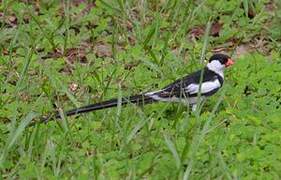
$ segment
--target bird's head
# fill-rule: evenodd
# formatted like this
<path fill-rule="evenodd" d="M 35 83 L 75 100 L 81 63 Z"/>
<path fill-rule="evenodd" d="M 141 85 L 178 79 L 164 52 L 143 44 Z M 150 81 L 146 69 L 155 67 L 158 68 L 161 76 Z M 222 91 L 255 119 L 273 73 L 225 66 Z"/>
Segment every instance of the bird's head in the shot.
<path fill-rule="evenodd" d="M 234 62 L 228 55 L 222 54 L 215 54 L 211 56 L 207 65 L 208 68 L 213 71 L 218 73 L 223 71 L 225 67 L 228 67 L 234 64 Z"/>

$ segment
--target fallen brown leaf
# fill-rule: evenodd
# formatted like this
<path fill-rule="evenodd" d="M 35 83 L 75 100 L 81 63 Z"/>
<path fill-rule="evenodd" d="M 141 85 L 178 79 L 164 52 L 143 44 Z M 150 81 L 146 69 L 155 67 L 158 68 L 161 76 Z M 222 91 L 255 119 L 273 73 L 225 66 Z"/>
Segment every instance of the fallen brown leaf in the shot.
<path fill-rule="evenodd" d="M 277 6 L 274 1 L 275 0 L 270 0 L 265 6 L 265 10 L 270 13 L 273 14 L 274 14 L 274 10 L 276 10 Z"/>
<path fill-rule="evenodd" d="M 55 58 L 55 59 L 58 58 L 63 57 L 63 54 L 60 49 L 56 48 L 56 50 L 55 48 L 53 52 L 48 52 L 47 55 L 46 55 L 40 58 L 44 59 Z"/>
<path fill-rule="evenodd" d="M 192 39 L 199 39 L 203 34 L 204 36 L 204 28 L 201 26 L 195 26 L 197 27 L 193 27 L 189 32 L 191 40 Z"/>
<path fill-rule="evenodd" d="M 245 54 L 249 53 L 253 51 L 253 49 L 249 43 L 245 43 L 247 44 L 242 44 L 236 47 L 234 54 L 234 56 L 239 57 Z"/>
<path fill-rule="evenodd" d="M 95 54 L 99 57 L 112 57 L 113 53 L 112 52 L 112 46 L 109 44 L 101 42 L 97 43 L 94 47 L 94 50 Z"/>
<path fill-rule="evenodd" d="M 66 61 L 67 59 L 68 63 L 73 64 L 77 61 L 81 63 L 87 63 L 88 61 L 86 55 L 87 57 L 88 50 L 89 52 L 92 48 L 92 46 L 90 42 L 84 41 L 86 42 L 82 42 L 80 46 L 76 48 L 67 48 L 64 53 L 61 49 L 57 48 L 53 51 L 52 52 L 48 52 L 47 55 L 43 56 L 42 59 L 55 58 L 53 59 L 64 57 L 66 57 Z"/>
<path fill-rule="evenodd" d="M 131 70 L 136 67 L 140 64 L 140 61 L 135 61 L 137 62 L 132 62 L 124 65 L 124 69 L 127 70 Z"/>
<path fill-rule="evenodd" d="M 214 37 L 218 37 L 220 32 L 223 25 L 223 24 L 218 22 L 214 22 L 211 27 L 210 34 L 210 35 Z"/>
<path fill-rule="evenodd" d="M 67 49 L 66 53 L 65 57 L 66 55 L 66 57 L 69 62 L 69 63 L 74 64 L 74 62 L 78 60 L 81 63 L 87 63 L 87 59 L 85 49 L 79 48 L 69 48 L 71 49 Z"/>

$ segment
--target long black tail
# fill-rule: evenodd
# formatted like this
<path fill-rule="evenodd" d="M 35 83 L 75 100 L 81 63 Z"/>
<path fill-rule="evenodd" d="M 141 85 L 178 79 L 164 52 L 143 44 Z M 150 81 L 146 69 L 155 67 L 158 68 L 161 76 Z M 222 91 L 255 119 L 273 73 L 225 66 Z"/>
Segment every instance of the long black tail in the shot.
<path fill-rule="evenodd" d="M 92 104 L 78 108 L 73 109 L 65 112 L 64 115 L 69 116 L 76 115 L 93 111 L 97 110 L 104 109 L 117 106 L 118 104 L 118 99 L 117 98 L 109 100 L 94 104 Z M 125 105 L 130 103 L 134 104 L 141 105 L 152 103 L 158 101 L 145 94 L 139 94 L 141 95 L 128 96 L 130 97 L 122 98 L 121 101 L 121 105 Z M 46 123 L 52 120 L 53 119 L 60 119 L 61 117 L 60 113 L 59 112 L 55 112 L 55 114 L 52 114 L 48 116 L 41 117 L 40 122 L 42 123 Z M 33 122 L 29 125 L 32 126 L 36 124 L 36 122 Z"/>
<path fill-rule="evenodd" d="M 66 116 L 70 116 L 93 111 L 97 110 L 104 109 L 117 106 L 118 104 L 118 99 L 116 98 L 114 99 L 109 100 L 94 104 L 92 104 L 78 108 L 67 111 L 65 113 Z M 136 95 L 125 98 L 122 98 L 121 102 L 121 105 L 125 105 L 129 103 L 140 105 L 142 105 L 150 103 L 157 101 L 156 100 L 150 97 L 143 94 L 139 95 Z M 60 115 L 58 114 L 54 117 L 59 118 L 60 118 Z"/>

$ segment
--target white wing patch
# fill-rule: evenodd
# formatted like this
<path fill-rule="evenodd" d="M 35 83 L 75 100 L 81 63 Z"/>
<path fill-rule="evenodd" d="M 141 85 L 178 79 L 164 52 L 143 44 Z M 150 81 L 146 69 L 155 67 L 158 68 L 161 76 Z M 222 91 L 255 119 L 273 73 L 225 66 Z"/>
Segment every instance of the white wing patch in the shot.
<path fill-rule="evenodd" d="M 221 85 L 218 79 L 214 80 L 216 81 L 206 82 L 202 83 L 201 88 L 201 92 L 202 94 L 207 93 L 211 91 L 221 87 Z M 190 84 L 190 85 L 185 88 L 184 88 L 187 93 L 192 94 L 197 94 L 199 91 L 200 84 Z"/>
<path fill-rule="evenodd" d="M 159 91 L 149 92 L 145 94 L 145 95 L 150 97 L 154 99 L 159 101 L 174 102 L 182 102 L 186 104 L 192 105 L 197 103 L 197 97 L 191 97 L 183 98 L 185 97 L 180 98 L 175 96 L 167 97 L 162 97 L 157 94 L 162 92 L 160 91 L 166 91 L 164 90 L 157 90 Z M 201 88 L 201 93 L 204 94 L 221 87 L 221 85 L 218 79 L 215 80 L 202 83 Z M 191 95 L 193 94 L 197 94 L 199 90 L 200 85 L 198 84 L 191 84 L 185 88 L 184 89 L 186 92 L 187 93 Z"/>

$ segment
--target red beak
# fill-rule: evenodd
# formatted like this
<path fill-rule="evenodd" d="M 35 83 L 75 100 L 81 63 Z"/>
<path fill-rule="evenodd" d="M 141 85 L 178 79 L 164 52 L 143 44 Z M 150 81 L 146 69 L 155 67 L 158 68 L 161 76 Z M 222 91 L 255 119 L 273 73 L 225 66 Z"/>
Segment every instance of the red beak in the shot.
<path fill-rule="evenodd" d="M 228 67 L 234 64 L 234 61 L 233 60 L 229 58 L 225 65 L 227 67 Z"/>

